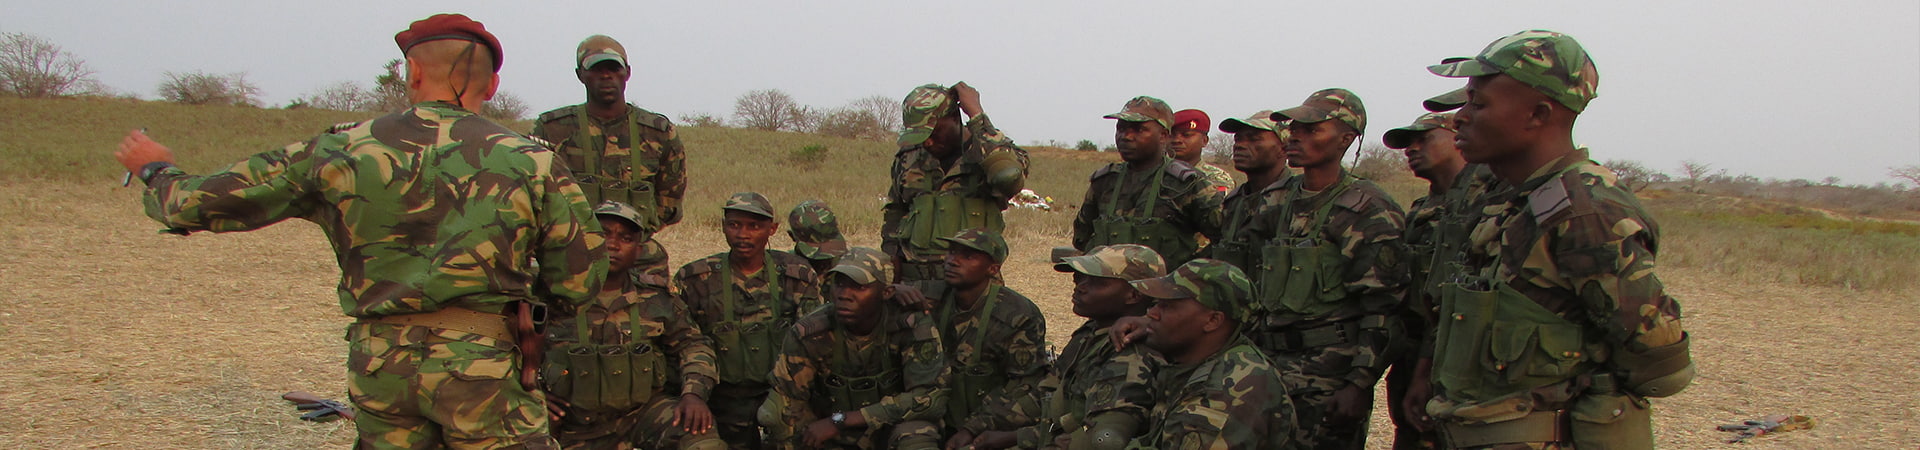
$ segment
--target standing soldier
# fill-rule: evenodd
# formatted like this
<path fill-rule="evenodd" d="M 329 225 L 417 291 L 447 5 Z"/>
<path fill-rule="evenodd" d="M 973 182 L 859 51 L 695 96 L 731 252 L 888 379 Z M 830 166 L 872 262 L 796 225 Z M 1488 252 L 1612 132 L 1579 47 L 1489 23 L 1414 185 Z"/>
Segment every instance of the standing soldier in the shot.
<path fill-rule="evenodd" d="M 146 213 L 173 233 L 250 231 L 296 217 L 316 223 L 333 244 L 342 276 L 337 290 L 343 312 L 357 320 L 348 327 L 347 380 L 362 448 L 550 448 L 546 404 L 527 368 L 508 315 L 529 303 L 571 307 L 593 301 L 608 263 L 590 204 L 554 154 L 529 139 L 473 113 L 496 91 L 502 59 L 501 43 L 479 23 L 457 14 L 440 14 L 416 22 L 394 37 L 405 58 L 412 107 L 282 148 L 259 153 L 218 173 L 195 177 L 174 166 L 172 151 L 135 131 L 128 134 L 114 157 L 145 184 Z"/>
<path fill-rule="evenodd" d="M 1189 165 L 1203 173 L 1213 188 L 1218 192 L 1225 193 L 1235 185 L 1231 175 L 1224 170 L 1203 160 L 1204 152 L 1210 141 L 1211 121 L 1210 116 L 1203 111 L 1195 109 L 1186 109 L 1174 113 L 1173 150 L 1173 158 Z"/>
<path fill-rule="evenodd" d="M 625 90 L 631 74 L 627 53 L 618 41 L 603 35 L 594 35 L 582 41 L 575 50 L 576 76 L 586 90 L 587 102 L 550 111 L 540 114 L 530 134 L 553 144 L 591 202 L 618 201 L 634 207 L 646 220 L 642 225 L 643 229 L 654 232 L 681 221 L 681 200 L 686 190 L 685 152 L 672 123 L 666 116 L 646 110 L 625 101 Z M 662 255 L 659 262 L 639 269 L 665 272 L 668 263 L 663 246 L 650 240 L 645 251 Z"/>
<path fill-rule="evenodd" d="M 1221 123 L 1219 130 L 1233 134 L 1234 143 L 1232 158 L 1235 169 L 1247 174 L 1247 182 L 1227 194 L 1222 204 L 1223 213 L 1221 240 L 1212 242 L 1204 254 L 1246 270 L 1259 270 L 1261 246 L 1274 237 L 1271 221 L 1259 220 L 1277 212 L 1269 200 L 1281 198 L 1289 179 L 1293 176 L 1283 152 L 1283 145 L 1288 135 L 1286 129 L 1271 119 L 1272 110 L 1262 110 L 1245 119 L 1229 118 Z"/>
<path fill-rule="evenodd" d="M 785 333 L 784 348 L 773 369 L 773 393 L 759 409 L 759 421 L 767 427 L 774 449 L 813 448 L 858 449 L 887 448 L 923 450 L 939 448 L 939 419 L 945 411 L 949 371 L 940 336 L 928 314 L 899 307 L 892 302 L 893 265 L 886 254 L 863 247 L 853 248 L 833 270 L 835 300 L 832 308 L 820 308 L 805 316 Z"/>
<path fill-rule="evenodd" d="M 1263 258 L 1257 278 L 1259 315 L 1252 336 L 1282 369 L 1300 414 L 1298 444 L 1303 448 L 1358 449 L 1365 443 L 1374 387 L 1391 358 L 1390 345 L 1399 338 L 1397 321 L 1405 282 L 1404 212 L 1379 186 L 1348 173 L 1341 164 L 1345 153 L 1365 131 L 1366 117 L 1362 101 L 1349 90 L 1334 88 L 1314 92 L 1301 105 L 1272 113 L 1274 122 L 1290 121 L 1284 150 L 1289 164 L 1303 170 L 1273 202 L 1274 237 L 1260 250 Z"/>
<path fill-rule="evenodd" d="M 948 246 L 941 239 L 967 229 L 982 228 L 998 233 L 1004 231 L 1003 211 L 1011 198 L 1021 191 L 1027 175 L 1028 154 L 996 129 L 980 107 L 979 92 L 962 81 L 950 89 L 933 84 L 917 87 L 908 94 L 902 105 L 904 129 L 900 135 L 884 211 L 882 247 L 899 265 L 900 282 L 943 279 L 943 262 Z M 968 121 L 962 126 L 963 113 Z"/>
<path fill-rule="evenodd" d="M 602 449 L 633 448 L 724 450 L 726 444 L 711 432 L 712 416 L 705 401 L 718 377 L 709 340 L 687 316 L 686 305 L 670 293 L 665 274 L 647 273 L 608 278 L 595 301 L 577 308 L 554 308 L 547 330 L 549 342 L 556 344 L 546 361 L 544 379 L 556 416 L 553 434 L 564 448 Z M 649 261 L 644 244 L 651 238 L 643 232 L 644 215 L 624 204 L 608 200 L 595 211 L 604 232 L 611 274 L 626 274 L 635 267 L 660 261 Z"/>
<path fill-rule="evenodd" d="M 1198 250 L 1198 236 L 1217 239 L 1221 220 L 1220 193 L 1213 189 L 1202 173 L 1167 156 L 1174 117 L 1166 103 L 1153 97 L 1141 96 L 1128 101 L 1121 111 L 1104 117 L 1117 120 L 1115 140 L 1123 161 L 1107 165 L 1093 173 L 1088 191 L 1073 224 L 1073 247 L 1083 252 L 1099 246 L 1127 243 L 1141 244 L 1154 249 L 1170 263 L 1179 263 L 1193 258 Z"/>
<path fill-rule="evenodd" d="M 1184 264 L 1166 276 L 1130 282 L 1138 291 L 1157 300 L 1147 315 L 1152 332 L 1147 341 L 1172 364 L 1161 369 L 1156 403 L 1151 414 L 1155 425 L 1137 442 L 1151 448 L 1188 450 L 1225 448 L 1242 450 L 1291 448 L 1295 408 L 1277 371 L 1265 354 L 1240 332 L 1240 324 L 1249 318 L 1251 285 L 1241 270 L 1220 260 L 1198 259 Z"/>
<path fill-rule="evenodd" d="M 1650 398 L 1677 394 L 1691 382 L 1694 372 L 1677 302 L 1666 294 L 1654 273 L 1659 234 L 1657 226 L 1630 191 L 1618 186 L 1615 174 L 1590 160 L 1588 151 L 1572 144 L 1574 121 L 1595 96 L 1599 76 L 1592 60 L 1572 36 L 1534 29 L 1495 40 L 1476 57 L 1428 67 L 1436 75 L 1467 79 L 1468 103 L 1455 115 L 1457 145 L 1467 162 L 1485 164 L 1498 180 L 1481 204 L 1468 248 L 1463 282 L 1443 285 L 1431 369 L 1435 397 L 1426 405 L 1450 448 L 1653 448 Z"/>
<path fill-rule="evenodd" d="M 731 448 L 761 449 L 759 428 L 754 415 L 770 389 L 768 375 L 778 355 L 785 331 L 795 320 L 820 306 L 816 277 L 805 258 L 767 248 L 768 239 L 779 230 L 771 205 L 763 195 L 749 192 L 733 194 L 724 206 L 722 228 L 729 250 L 683 265 L 675 275 L 675 287 L 691 311 L 691 317 L 715 343 L 720 380 L 709 399 L 719 432 Z"/>
<path fill-rule="evenodd" d="M 788 236 L 795 242 L 793 253 L 805 258 L 818 276 L 816 280 L 823 302 L 830 298 L 831 281 L 829 272 L 848 251 L 848 243 L 838 229 L 836 216 L 825 201 L 811 199 L 799 203 L 789 214 Z"/>

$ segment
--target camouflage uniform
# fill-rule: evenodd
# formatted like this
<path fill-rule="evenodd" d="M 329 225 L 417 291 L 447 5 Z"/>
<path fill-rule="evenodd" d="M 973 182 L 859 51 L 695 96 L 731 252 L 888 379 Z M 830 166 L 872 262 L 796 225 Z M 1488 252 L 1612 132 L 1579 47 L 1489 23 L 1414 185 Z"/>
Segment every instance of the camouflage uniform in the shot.
<path fill-rule="evenodd" d="M 716 428 L 732 447 L 758 448 L 759 430 L 754 421 L 755 408 L 765 399 L 769 385 L 768 373 L 775 361 L 786 329 L 799 317 L 823 306 L 815 281 L 817 277 L 804 258 L 783 251 L 766 250 L 764 267 L 756 274 L 744 274 L 732 269 L 728 252 L 718 253 L 682 266 L 674 277 L 675 288 L 689 308 L 694 322 L 715 341 L 720 382 L 714 389 L 709 404 L 715 416 Z M 733 195 L 726 208 L 772 217 L 764 197 L 750 193 Z"/>
<path fill-rule="evenodd" d="M 1045 346 L 1046 319 L 1031 300 L 996 279 L 987 281 L 988 285 L 971 310 L 960 310 L 957 289 L 943 281 L 927 280 L 909 284 L 930 298 L 937 299 L 933 319 L 941 331 L 951 375 L 945 423 L 949 430 L 963 430 L 975 435 L 991 430 L 1008 429 L 1033 424 L 1034 417 L 1016 412 L 1022 411 L 1014 403 L 1031 398 L 1047 371 L 1049 361 Z M 970 248 L 987 253 L 998 263 L 1005 260 L 1008 250 L 1004 241 L 997 233 L 981 229 L 971 229 L 943 239 L 951 249 Z"/>
<path fill-rule="evenodd" d="M 1122 349 L 1115 349 L 1108 334 L 1110 330 L 1089 319 L 1075 330 L 1049 374 L 1040 383 L 1039 398 L 1009 404 L 1018 409 L 1001 414 L 1016 417 L 1033 417 L 1037 423 L 1015 429 L 1016 449 L 1053 448 L 1057 438 L 1085 442 L 1076 446 L 1099 449 L 1119 449 L 1146 430 L 1149 411 L 1155 403 L 1154 376 L 1165 363 L 1161 356 L 1144 345 L 1132 345 Z M 1082 273 L 1090 276 L 1136 280 L 1165 275 L 1165 264 L 1150 248 L 1134 244 L 1119 244 L 1096 249 L 1092 254 L 1065 258 L 1054 267 L 1057 271 Z"/>
<path fill-rule="evenodd" d="M 943 278 L 942 260 L 948 248 L 940 239 L 970 228 L 984 228 L 997 232 L 1005 231 L 1003 212 L 1011 198 L 1020 192 L 1027 174 L 1028 153 L 994 127 L 985 113 L 972 117 L 966 122 L 964 143 L 954 161 L 942 161 L 927 149 L 926 142 L 935 122 L 957 108 L 946 87 L 931 84 L 915 88 L 903 102 L 905 129 L 898 140 L 900 149 L 895 156 L 884 212 L 882 247 L 898 262 L 901 281 L 934 280 Z"/>
<path fill-rule="evenodd" d="M 1435 397 L 1426 407 L 1440 424 L 1447 446 L 1461 448 L 1652 448 L 1650 398 L 1676 394 L 1690 382 L 1694 372 L 1677 301 L 1666 295 L 1654 271 L 1659 234 L 1657 225 L 1630 191 L 1620 187 L 1613 172 L 1591 161 L 1582 148 L 1541 167 L 1517 185 L 1499 180 L 1479 205 L 1467 248 L 1464 281 L 1442 285 L 1433 362 Z M 1583 110 L 1597 86 L 1597 72 L 1579 43 L 1562 34 L 1534 29 L 1497 40 L 1475 58 L 1429 67 L 1436 74 L 1453 77 L 1503 74 L 1539 90 L 1575 112 Z"/>
<path fill-rule="evenodd" d="M 930 316 L 920 311 L 901 311 L 887 299 L 880 299 L 881 323 L 870 336 L 853 336 L 842 326 L 830 307 L 819 309 L 802 318 L 786 334 L 784 347 L 772 370 L 772 395 L 760 406 L 759 421 L 767 428 L 772 448 L 799 449 L 806 425 L 837 412 L 857 411 L 867 420 L 865 430 L 842 429 L 840 435 L 827 443 L 829 448 L 883 448 L 933 448 L 939 445 L 939 419 L 944 412 L 949 371 L 940 336 Z M 891 259 L 871 248 L 854 248 L 833 271 L 862 284 L 882 283 L 893 278 Z"/>
<path fill-rule="evenodd" d="M 1263 218 L 1275 235 L 1261 250 L 1263 258 L 1256 282 L 1258 303 L 1251 336 L 1281 368 L 1300 413 L 1298 443 L 1304 448 L 1359 448 L 1364 445 L 1369 414 L 1339 422 L 1329 415 L 1335 392 L 1352 385 L 1360 390 L 1363 410 L 1371 410 L 1373 389 L 1399 347 L 1392 344 L 1403 338 L 1398 322 L 1406 276 L 1406 249 L 1401 238 L 1406 221 L 1401 207 L 1375 184 L 1343 172 L 1338 181 L 1317 192 L 1307 191 L 1304 175 L 1292 179 L 1273 201 L 1275 213 Z M 1319 90 L 1299 106 L 1274 113 L 1271 119 L 1304 122 L 1339 120 L 1357 132 L 1365 133 L 1365 110 L 1358 97 L 1344 89 Z"/>
<path fill-rule="evenodd" d="M 1127 162 L 1112 163 L 1094 172 L 1090 180 L 1090 186 L 1073 223 L 1073 247 L 1084 251 L 1104 245 L 1135 243 L 1153 248 L 1170 263 L 1183 262 L 1194 257 L 1198 250 L 1197 236 L 1217 238 L 1221 222 L 1220 193 L 1212 187 L 1203 175 L 1185 163 L 1163 155 L 1156 167 L 1145 172 L 1146 176 L 1136 176 Z M 1132 122 L 1157 121 L 1164 125 L 1170 122 L 1172 114 L 1163 101 L 1149 97 L 1138 97 L 1128 102 L 1122 111 L 1105 117 Z"/>
<path fill-rule="evenodd" d="M 1276 368 L 1256 345 L 1236 330 L 1220 330 L 1234 335 L 1219 351 L 1194 364 L 1169 364 L 1157 373 L 1157 401 L 1151 413 L 1155 426 L 1136 443 L 1136 447 L 1188 450 L 1207 449 L 1263 449 L 1294 448 L 1295 407 Z M 1166 276 L 1134 281 L 1132 286 L 1149 296 L 1162 299 L 1193 299 L 1208 309 L 1223 312 L 1236 322 L 1249 319 L 1251 286 L 1241 269 L 1219 260 L 1199 259 L 1187 263 Z"/>
<path fill-rule="evenodd" d="M 1212 188 L 1219 192 L 1225 192 L 1233 188 L 1235 184 L 1234 180 L 1231 175 L 1226 170 L 1212 164 L 1202 161 L 1192 167 L 1202 173 L 1204 177 Z"/>
<path fill-rule="evenodd" d="M 788 235 L 795 244 L 793 253 L 815 263 L 812 267 L 819 269 L 821 262 L 825 262 L 829 268 L 848 252 L 848 244 L 839 230 L 836 217 L 828 204 L 823 201 L 810 199 L 797 204 L 788 216 Z M 817 270 L 816 282 L 823 303 L 832 303 L 830 272 L 823 270 Z"/>
<path fill-rule="evenodd" d="M 1257 270 L 1260 263 L 1260 247 L 1275 237 L 1271 222 L 1259 219 L 1280 213 L 1269 200 L 1282 198 L 1288 181 L 1297 174 L 1289 167 L 1282 176 L 1267 186 L 1254 186 L 1243 184 L 1227 193 L 1222 202 L 1222 222 L 1220 239 L 1212 242 L 1200 254 L 1232 264 L 1249 272 Z M 1288 134 L 1287 129 L 1270 119 L 1272 111 L 1262 110 L 1245 119 L 1231 118 L 1221 121 L 1220 130 L 1235 134 L 1252 130 L 1262 130 L 1275 133 L 1283 142 Z"/>

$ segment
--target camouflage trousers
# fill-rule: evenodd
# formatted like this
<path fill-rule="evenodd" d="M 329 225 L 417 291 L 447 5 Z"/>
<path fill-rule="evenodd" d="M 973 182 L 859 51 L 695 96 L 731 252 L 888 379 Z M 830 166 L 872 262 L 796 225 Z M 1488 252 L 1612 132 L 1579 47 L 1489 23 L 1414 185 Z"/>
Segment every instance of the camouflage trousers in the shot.
<path fill-rule="evenodd" d="M 861 430 L 844 430 L 836 437 L 824 443 L 823 448 L 832 449 L 887 449 L 910 450 L 938 450 L 942 443 L 940 425 L 933 421 L 904 421 L 891 426 L 871 427 Z M 796 443 L 802 438 L 805 427 L 818 418 L 809 418 L 795 428 L 769 431 L 777 439 L 786 439 Z M 798 444 L 791 447 L 799 448 Z"/>
<path fill-rule="evenodd" d="M 587 411 L 570 409 L 565 417 L 556 422 L 553 433 L 564 449 L 652 449 L 717 450 L 726 448 L 726 444 L 716 433 L 690 434 L 673 425 L 674 415 L 680 403 L 679 397 L 657 393 L 645 406 L 622 413 Z"/>
<path fill-rule="evenodd" d="M 756 389 L 742 385 L 724 383 L 715 387 L 710 395 L 708 403 L 715 419 L 715 430 L 725 441 L 728 447 L 734 449 L 752 449 L 757 450 L 763 448 L 762 433 L 757 420 L 758 410 L 767 397 L 769 388 Z"/>
<path fill-rule="evenodd" d="M 1293 447 L 1305 449 L 1325 449 L 1356 450 L 1364 448 L 1373 402 L 1373 381 L 1360 386 L 1363 411 L 1358 420 L 1338 420 L 1331 416 L 1333 398 L 1336 391 L 1351 384 L 1348 380 L 1328 375 L 1344 372 L 1346 364 L 1339 363 L 1352 360 L 1339 348 L 1332 346 L 1304 353 L 1270 353 L 1288 391 L 1295 409 L 1296 432 Z"/>
<path fill-rule="evenodd" d="M 349 326 L 347 336 L 350 346 L 348 359 L 350 399 L 359 411 L 356 423 L 359 433 L 357 448 L 384 449 L 454 448 L 459 449 L 550 449 L 556 446 L 549 434 L 544 395 L 524 390 L 517 380 L 519 361 L 512 343 L 465 332 L 415 326 L 360 322 Z"/>

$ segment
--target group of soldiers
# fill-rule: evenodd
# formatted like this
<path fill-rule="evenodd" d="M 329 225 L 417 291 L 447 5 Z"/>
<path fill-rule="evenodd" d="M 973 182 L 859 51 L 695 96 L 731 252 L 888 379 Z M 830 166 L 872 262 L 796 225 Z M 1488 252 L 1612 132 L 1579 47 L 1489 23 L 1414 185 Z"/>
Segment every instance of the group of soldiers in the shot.
<path fill-rule="evenodd" d="M 1003 281 L 1009 250 L 1002 211 L 1027 180 L 1028 155 L 991 123 L 971 85 L 923 85 L 908 92 L 878 248 L 850 246 L 828 204 L 809 199 L 782 213 L 761 193 L 735 193 L 721 207 L 725 251 L 673 267 L 654 234 L 682 220 L 686 153 L 667 117 L 627 103 L 628 53 L 615 39 L 596 35 L 581 42 L 573 56 L 587 102 L 543 113 L 525 136 L 471 113 L 497 90 L 503 47 L 484 26 L 456 13 L 416 21 L 394 38 L 405 57 L 413 107 L 252 157 L 223 171 L 196 177 L 172 165 L 172 151 L 133 131 L 115 156 L 147 185 L 146 212 L 173 232 L 251 230 L 296 217 L 320 224 L 339 255 L 341 309 L 357 320 L 347 328 L 349 387 L 362 448 L 1235 448 L 1362 448 L 1377 381 L 1386 378 L 1397 448 L 1651 447 L 1650 398 L 1676 394 L 1693 376 L 1679 309 L 1653 275 L 1658 229 L 1630 193 L 1570 139 L 1573 121 L 1594 96 L 1598 73 L 1579 43 L 1562 33 L 1527 31 L 1500 39 L 1474 57 L 1449 58 L 1427 69 L 1468 83 L 1424 103 L 1433 112 L 1383 136 L 1432 187 L 1408 214 L 1379 187 L 1342 169 L 1345 154 L 1365 132 L 1367 115 L 1358 95 L 1340 88 L 1316 91 L 1299 105 L 1221 121 L 1244 184 L 1197 160 L 1212 120 L 1143 95 L 1113 114 L 1120 161 L 1093 172 L 1068 248 L 1055 249 L 1054 268 L 1073 277 L 1072 311 L 1085 319 L 1056 357 L 1049 352 L 1041 309 Z M 784 217 L 792 252 L 768 248 Z"/>

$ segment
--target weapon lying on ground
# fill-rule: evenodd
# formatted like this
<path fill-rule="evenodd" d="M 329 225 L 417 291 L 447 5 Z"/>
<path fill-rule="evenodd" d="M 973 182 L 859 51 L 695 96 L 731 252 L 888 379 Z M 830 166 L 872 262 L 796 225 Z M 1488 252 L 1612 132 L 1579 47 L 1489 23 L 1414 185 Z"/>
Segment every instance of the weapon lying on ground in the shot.
<path fill-rule="evenodd" d="M 283 394 L 282 399 L 295 403 L 297 410 L 309 411 L 299 417 L 304 421 L 325 422 L 341 418 L 354 421 L 356 415 L 352 407 L 333 400 L 320 397 L 315 394 L 302 391 L 294 391 Z"/>
<path fill-rule="evenodd" d="M 1771 415 L 1758 420 L 1748 420 L 1741 423 L 1719 425 L 1717 431 L 1734 432 L 1725 442 L 1732 443 L 1740 443 L 1754 437 L 1774 433 L 1810 428 L 1814 427 L 1814 421 L 1806 416 L 1796 415 Z"/>

